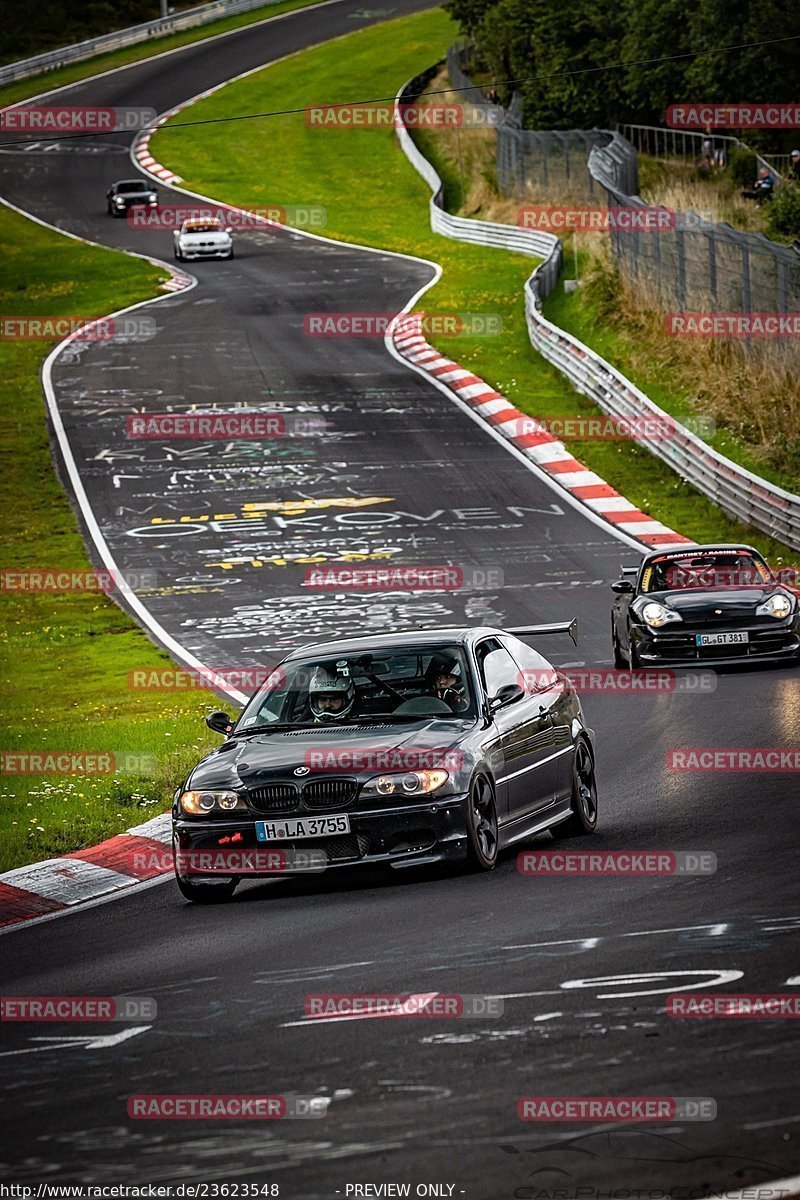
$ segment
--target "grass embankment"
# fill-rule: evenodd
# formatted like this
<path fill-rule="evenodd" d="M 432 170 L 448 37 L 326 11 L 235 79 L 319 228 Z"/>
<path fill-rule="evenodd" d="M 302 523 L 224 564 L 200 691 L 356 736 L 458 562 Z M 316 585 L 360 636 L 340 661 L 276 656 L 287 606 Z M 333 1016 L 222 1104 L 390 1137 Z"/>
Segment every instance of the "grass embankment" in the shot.
<path fill-rule="evenodd" d="M 0 780 L 0 871 L 86 846 L 143 821 L 168 807 L 176 783 L 202 748 L 218 740 L 201 725 L 204 714 L 216 705 L 209 693 L 131 690 L 127 673 L 133 668 L 167 666 L 170 662 L 113 602 L 103 594 L 0 592 L 1 682 L 5 712 L 0 751 L 128 751 L 156 755 L 155 773 L 37 777 L 5 774 Z M 17 571 L 44 569 L 79 572 L 91 568 L 74 514 L 55 475 L 48 438 L 39 371 L 53 344 L 40 341 L 1 341 L 0 358 L 4 380 L 4 402 L 0 411 L 0 439 L 5 450 L 0 478 L 0 533 L 3 545 L 0 569 Z M 67 239 L 0 206 L 0 251 L 4 264 L 0 311 L 7 316 L 97 316 L 153 295 L 165 274 L 149 264 Z"/>
<path fill-rule="evenodd" d="M 74 83 L 99 73 L 142 60 L 167 51 L 246 26 L 295 9 L 318 3 L 323 0 L 280 0 L 279 3 L 221 19 L 200 27 L 148 40 L 142 43 L 95 56 L 89 59 L 0 87 L 0 107 L 16 103 L 42 93 Z"/>
<path fill-rule="evenodd" d="M 443 279 L 420 302 L 426 312 L 493 312 L 503 316 L 502 337 L 438 337 L 439 348 L 492 383 L 523 411 L 541 417 L 596 416 L 596 407 L 573 392 L 562 376 L 532 351 L 525 327 L 522 286 L 532 268 L 531 260 L 502 251 L 456 243 L 432 234 L 428 221 L 429 189 L 407 162 L 390 128 L 345 129 L 307 125 L 302 114 L 229 124 L 180 128 L 182 122 L 318 104 L 322 96 L 329 105 L 360 96 L 390 96 L 409 78 L 442 56 L 457 33 L 451 21 L 439 10 L 392 21 L 297 55 L 225 88 L 158 131 L 151 146 L 157 158 L 179 172 L 190 189 L 243 206 L 315 202 L 328 208 L 327 236 L 433 258 L 443 265 Z M 641 508 L 696 540 L 735 540 L 745 536 L 776 560 L 788 552 L 776 543 L 731 521 L 646 451 L 624 442 L 569 442 L 571 450 Z M 486 134 L 464 130 L 460 134 L 460 150 L 453 135 L 418 134 L 423 152 L 437 159 L 451 204 L 467 203 L 469 215 L 476 215 L 473 182 L 478 180 L 483 204 L 492 188 L 484 164 Z M 269 172 L 253 171 L 253 163 L 269 161 Z"/>

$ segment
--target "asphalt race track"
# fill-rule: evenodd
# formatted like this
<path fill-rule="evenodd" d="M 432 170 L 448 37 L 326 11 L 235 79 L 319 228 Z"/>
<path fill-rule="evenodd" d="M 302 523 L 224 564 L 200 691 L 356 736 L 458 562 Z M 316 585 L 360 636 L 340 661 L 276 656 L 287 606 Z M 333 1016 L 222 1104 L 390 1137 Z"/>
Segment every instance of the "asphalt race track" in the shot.
<path fill-rule="evenodd" d="M 669 749 L 684 746 L 797 746 L 800 742 L 800 681 L 796 669 L 720 673 L 715 692 L 584 698 L 597 738 L 601 815 L 591 849 L 694 850 L 717 854 L 716 875 L 648 878 L 529 878 L 517 872 L 513 852 L 487 877 L 438 870 L 243 885 L 231 904 L 212 909 L 185 905 L 171 881 L 5 934 L 0 980 L 4 995 L 149 995 L 158 1001 L 158 1018 L 121 1038 L 129 1026 L 3 1025 L 1 1054 L 7 1103 L 0 1175 L 5 1180 L 96 1183 L 270 1182 L 289 1200 L 336 1196 L 361 1183 L 441 1184 L 472 1200 L 572 1196 L 576 1188 L 657 1190 L 676 1198 L 780 1179 L 800 1172 L 797 1038 L 788 1021 L 680 1021 L 664 1014 L 664 996 L 682 987 L 785 994 L 800 986 L 796 776 L 789 774 L 674 774 L 665 765 Z M 274 663 L 288 647 L 328 635 L 465 622 L 510 624 L 578 616 L 581 642 L 546 646 L 557 663 L 610 664 L 608 584 L 637 551 L 594 523 L 439 391 L 388 355 L 380 339 L 326 340 L 305 336 L 302 316 L 318 311 L 394 312 L 431 277 L 426 265 L 271 230 L 239 238 L 234 261 L 188 264 L 199 286 L 149 307 L 158 330 L 151 340 L 100 342 L 58 359 L 52 377 L 69 444 L 103 536 L 122 571 L 156 570 L 157 583 L 139 595 L 154 620 L 190 653 L 214 668 Z M 161 111 L 242 71 L 370 22 L 428 6 L 406 0 L 366 16 L 355 0 L 342 0 L 74 86 L 58 102 L 146 106 Z M 118 134 L 119 153 L 0 148 L 0 192 L 24 211 L 85 238 L 171 260 L 170 233 L 136 232 L 104 212 L 107 184 L 135 173 Z M 397 561 L 503 570 L 504 586 L 404 597 L 316 593 L 303 586 L 303 556 L 392 552 Z M 125 435 L 128 414 L 211 405 L 290 409 L 326 421 L 324 435 L 244 443 L 135 442 Z M 717 1120 L 656 1126 L 534 1125 L 517 1120 L 517 1099 L 528 1094 L 711 1097 Z M 312 1094 L 329 1100 L 322 1120 L 202 1122 L 131 1121 L 125 1111 L 130 1094 Z M 505 998 L 502 1018 L 311 1021 L 304 1017 L 304 997 L 310 992 L 490 993 Z M 161 203 L 186 201 L 162 186 Z M 276 203 L 314 203 L 305 197 L 275 197 Z"/>

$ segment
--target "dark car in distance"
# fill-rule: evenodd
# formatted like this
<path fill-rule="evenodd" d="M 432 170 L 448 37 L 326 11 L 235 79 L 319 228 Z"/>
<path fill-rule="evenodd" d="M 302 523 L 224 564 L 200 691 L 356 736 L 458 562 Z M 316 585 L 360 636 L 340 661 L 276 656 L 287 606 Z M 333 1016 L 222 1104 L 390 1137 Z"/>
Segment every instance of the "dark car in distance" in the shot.
<path fill-rule="evenodd" d="M 800 599 L 780 574 L 774 575 L 761 555 L 750 546 L 721 544 L 690 546 L 647 554 L 638 567 L 623 568 L 623 576 L 611 586 L 616 595 L 612 608 L 611 631 L 615 667 L 638 668 L 706 663 L 740 665 L 761 662 L 800 662 Z"/>
<path fill-rule="evenodd" d="M 154 187 L 147 181 L 143 179 L 117 181 L 106 192 L 107 208 L 108 214 L 114 216 L 124 216 L 129 208 L 140 207 L 156 207 L 158 203 L 158 194 Z"/>
<path fill-rule="evenodd" d="M 304 647 L 285 658 L 235 721 L 220 711 L 209 716 L 208 725 L 225 736 L 224 744 L 201 760 L 176 791 L 173 810 L 173 846 L 178 887 L 189 900 L 211 902 L 228 898 L 243 877 L 384 864 L 396 869 L 466 859 L 478 870 L 492 870 L 501 849 L 547 829 L 565 837 L 593 833 L 597 820 L 593 733 L 586 724 L 579 699 L 570 681 L 516 634 L 575 633 L 575 621 L 515 630 L 455 628 L 368 637 Z"/>

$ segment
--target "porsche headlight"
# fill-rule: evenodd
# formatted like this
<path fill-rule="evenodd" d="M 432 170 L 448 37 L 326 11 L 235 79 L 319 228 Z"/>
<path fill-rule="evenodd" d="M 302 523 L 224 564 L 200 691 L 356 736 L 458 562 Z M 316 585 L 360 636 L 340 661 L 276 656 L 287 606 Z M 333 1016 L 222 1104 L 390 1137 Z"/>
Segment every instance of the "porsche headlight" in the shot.
<path fill-rule="evenodd" d="M 179 803 L 181 808 L 186 814 L 201 816 L 217 811 L 229 812 L 237 809 L 246 811 L 246 806 L 239 798 L 236 792 L 230 791 L 191 790 L 182 792 Z"/>
<path fill-rule="evenodd" d="M 114 196 L 114 203 L 117 205 L 124 205 L 125 202 L 123 196 Z"/>
<path fill-rule="evenodd" d="M 449 778 L 449 772 L 443 769 L 426 769 L 424 770 L 385 774 L 373 777 L 364 784 L 361 791 L 361 797 L 386 798 L 404 798 L 429 794 L 441 788 Z"/>
<path fill-rule="evenodd" d="M 776 593 L 763 603 L 756 608 L 756 614 L 770 616 L 776 619 L 783 619 L 789 616 L 794 609 L 795 604 L 794 600 L 784 593 Z"/>
<path fill-rule="evenodd" d="M 637 601 L 633 606 L 634 610 L 650 628 L 659 628 L 670 622 L 683 620 L 680 614 L 666 606 L 654 601 Z"/>

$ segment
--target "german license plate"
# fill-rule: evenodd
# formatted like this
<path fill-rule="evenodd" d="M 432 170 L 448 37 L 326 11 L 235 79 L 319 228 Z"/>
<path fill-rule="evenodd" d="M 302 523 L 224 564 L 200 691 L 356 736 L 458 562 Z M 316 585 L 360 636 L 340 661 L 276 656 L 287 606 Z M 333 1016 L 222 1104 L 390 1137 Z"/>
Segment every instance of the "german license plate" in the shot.
<path fill-rule="evenodd" d="M 696 634 L 696 643 L 698 647 L 704 647 L 721 645 L 742 644 L 747 644 L 749 640 L 749 633 L 746 631 L 737 632 Z"/>
<path fill-rule="evenodd" d="M 256 837 L 258 842 L 272 842 L 284 840 L 334 836 L 349 833 L 350 829 L 349 815 L 345 814 L 256 822 Z"/>

